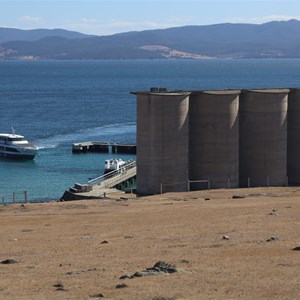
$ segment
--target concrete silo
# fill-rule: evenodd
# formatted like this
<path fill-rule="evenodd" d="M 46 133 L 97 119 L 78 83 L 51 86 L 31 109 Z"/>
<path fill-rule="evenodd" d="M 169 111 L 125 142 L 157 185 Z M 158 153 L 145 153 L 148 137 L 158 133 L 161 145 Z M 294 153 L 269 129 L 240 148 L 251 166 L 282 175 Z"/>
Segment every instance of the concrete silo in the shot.
<path fill-rule="evenodd" d="M 275 186 L 280 186 L 286 184 L 287 168 L 287 125 L 288 89 L 278 89 L 266 90 L 247 90 L 243 91 L 240 97 L 240 186 L 266 186 L 270 185 Z"/>
<path fill-rule="evenodd" d="M 288 155 L 287 160 L 287 171 L 288 179 L 290 184 L 300 184 L 300 135 L 300 89 L 292 89 L 289 94 L 288 105 L 288 140 L 287 151 Z"/>
<path fill-rule="evenodd" d="M 191 181 L 204 180 L 210 180 L 210 188 L 239 187 L 239 98 L 240 90 L 222 90 L 220 91 L 205 91 L 193 92 L 190 98 L 190 115 L 189 172 Z M 190 185 L 192 191 L 195 189 L 207 188 L 208 183 L 199 183 L 195 182 Z"/>
<path fill-rule="evenodd" d="M 176 191 L 187 191 L 188 169 L 188 159 L 189 137 L 188 133 L 189 117 L 189 92 L 175 92 L 169 93 L 164 90 L 161 92 L 153 89 L 151 93 L 134 92 L 137 96 L 137 194 L 144 195 L 157 194 L 161 192 Z"/>

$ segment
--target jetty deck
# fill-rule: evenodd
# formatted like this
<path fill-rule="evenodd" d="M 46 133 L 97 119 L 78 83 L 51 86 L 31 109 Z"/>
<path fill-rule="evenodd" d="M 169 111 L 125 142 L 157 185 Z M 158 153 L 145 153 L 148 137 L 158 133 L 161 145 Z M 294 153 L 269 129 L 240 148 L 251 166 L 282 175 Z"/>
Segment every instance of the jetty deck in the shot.
<path fill-rule="evenodd" d="M 75 153 L 86 153 L 90 152 L 105 153 L 128 154 L 136 154 L 136 145 L 134 144 L 121 144 L 117 143 L 97 142 L 89 141 L 87 142 L 73 143 L 72 146 L 72 152 Z"/>
<path fill-rule="evenodd" d="M 123 166 L 118 170 L 113 171 L 88 181 L 88 184 L 81 184 L 77 183 L 71 188 L 65 192 L 61 199 L 66 201 L 69 200 L 74 200 L 98 198 L 105 197 L 106 194 L 117 193 L 122 193 L 122 191 L 117 188 L 124 184 L 134 181 L 136 176 L 136 162 L 132 160 L 132 162 Z"/>

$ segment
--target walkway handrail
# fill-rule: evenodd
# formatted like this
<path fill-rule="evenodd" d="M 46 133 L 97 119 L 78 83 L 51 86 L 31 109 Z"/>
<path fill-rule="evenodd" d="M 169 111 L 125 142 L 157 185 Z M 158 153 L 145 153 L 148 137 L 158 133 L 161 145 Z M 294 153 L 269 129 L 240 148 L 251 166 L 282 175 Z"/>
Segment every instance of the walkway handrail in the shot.
<path fill-rule="evenodd" d="M 126 171 L 121 172 L 116 175 L 109 178 L 99 183 L 99 186 L 102 188 L 109 188 L 113 187 L 122 182 L 136 175 L 136 167 L 132 167 L 134 168 L 127 169 Z"/>
<path fill-rule="evenodd" d="M 96 185 L 105 180 L 109 178 L 111 178 L 122 173 L 122 172 L 135 167 L 136 165 L 136 161 L 134 161 L 121 167 L 120 168 L 119 170 L 115 170 L 98 177 L 95 178 L 88 181 L 88 183 L 92 185 Z"/>

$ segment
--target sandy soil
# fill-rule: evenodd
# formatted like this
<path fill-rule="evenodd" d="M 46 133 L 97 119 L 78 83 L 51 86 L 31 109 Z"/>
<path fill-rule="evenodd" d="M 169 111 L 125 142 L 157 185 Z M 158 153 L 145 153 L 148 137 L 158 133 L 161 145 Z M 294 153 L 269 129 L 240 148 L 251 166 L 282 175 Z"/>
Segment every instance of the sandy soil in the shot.
<path fill-rule="evenodd" d="M 0 264 L 0 299 L 100 299 L 101 294 L 104 299 L 147 299 L 151 300 L 194 299 L 300 299 L 300 251 L 292 250 L 300 245 L 300 188 L 266 188 L 254 189 L 217 190 L 199 192 L 166 194 L 159 196 L 119 201 L 121 199 L 79 201 L 56 203 L 0 206 L 0 235 L 1 239 L 0 262 L 9 259 L 17 262 L 13 264 Z M 150 267 L 161 260 L 174 265 L 178 268 L 178 272 L 172 274 L 147 276 L 124 280 L 119 277 L 125 274 L 132 274 Z M 232 195 L 248 195 L 244 198 L 233 199 Z M 122 283 L 127 285 L 123 288 L 115 288 Z M 279 239 L 266 241 L 272 237 Z"/>

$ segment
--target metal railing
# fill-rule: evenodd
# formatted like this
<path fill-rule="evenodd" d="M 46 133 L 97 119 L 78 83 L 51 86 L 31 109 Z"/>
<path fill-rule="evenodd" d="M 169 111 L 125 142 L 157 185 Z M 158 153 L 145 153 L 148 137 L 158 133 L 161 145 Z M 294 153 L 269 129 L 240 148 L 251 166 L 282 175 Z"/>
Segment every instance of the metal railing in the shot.
<path fill-rule="evenodd" d="M 118 185 L 127 180 L 128 180 L 136 175 L 136 167 L 133 167 L 122 171 L 115 175 L 105 180 L 104 180 L 98 184 L 101 188 L 111 188 Z"/>
<path fill-rule="evenodd" d="M 225 177 L 223 178 L 213 178 L 194 180 L 189 180 L 178 182 L 174 182 L 160 183 L 160 193 L 162 194 L 168 192 L 184 191 L 199 190 L 209 190 L 213 188 L 223 188 L 228 189 L 237 187 L 232 183 L 237 182 L 229 177 Z M 253 187 L 262 187 L 283 186 L 287 186 L 300 185 L 300 177 L 286 177 L 285 180 L 278 180 L 278 178 L 271 176 L 259 177 L 261 178 L 247 177 L 242 183 L 240 180 L 240 187 L 250 188 Z M 182 185 L 185 184 L 185 187 Z"/>
<path fill-rule="evenodd" d="M 178 182 L 166 183 L 161 183 L 160 186 L 160 194 L 162 194 L 168 192 L 179 192 L 186 188 L 186 181 L 182 181 Z"/>
<path fill-rule="evenodd" d="M 128 170 L 133 168 L 136 167 L 136 161 L 131 162 L 121 167 L 120 168 L 119 170 L 115 170 L 98 177 L 95 178 L 88 181 L 88 184 L 92 185 L 96 185 L 101 183 L 102 182 L 115 176 L 123 173 Z"/>
<path fill-rule="evenodd" d="M 287 175 L 283 181 L 282 177 L 279 181 L 278 178 L 271 176 L 266 176 L 264 177 L 254 177 L 256 178 L 251 177 L 247 177 L 247 182 L 244 178 L 243 182 L 240 182 L 240 185 L 250 188 L 251 187 L 261 187 L 282 186 L 289 186 L 289 180 L 291 179 Z"/>
<path fill-rule="evenodd" d="M 14 192 L 10 195 L 0 195 L 0 204 L 4 205 L 8 204 L 21 203 L 27 203 L 28 201 L 28 195 L 27 191 L 23 191 L 19 192 Z"/>

